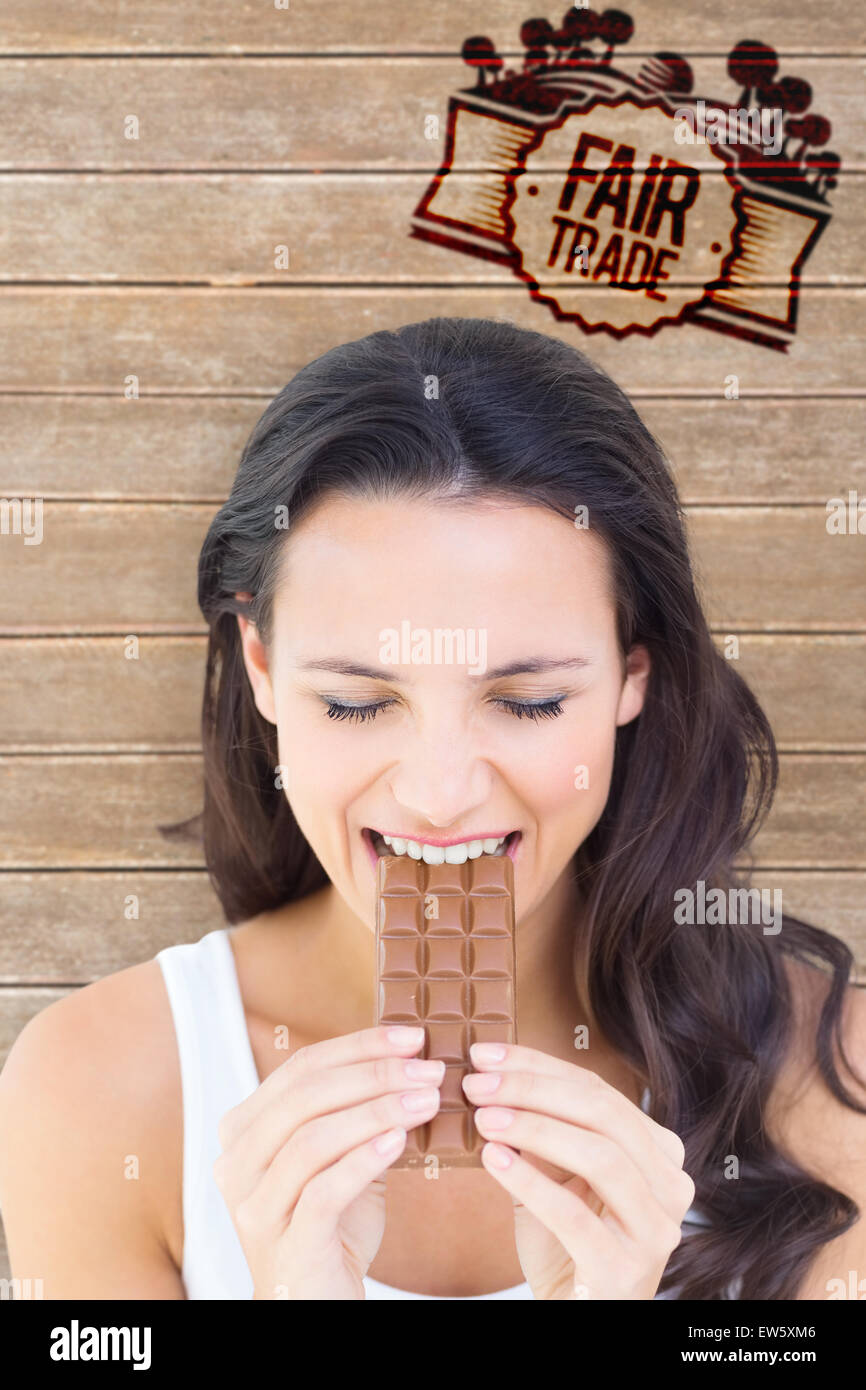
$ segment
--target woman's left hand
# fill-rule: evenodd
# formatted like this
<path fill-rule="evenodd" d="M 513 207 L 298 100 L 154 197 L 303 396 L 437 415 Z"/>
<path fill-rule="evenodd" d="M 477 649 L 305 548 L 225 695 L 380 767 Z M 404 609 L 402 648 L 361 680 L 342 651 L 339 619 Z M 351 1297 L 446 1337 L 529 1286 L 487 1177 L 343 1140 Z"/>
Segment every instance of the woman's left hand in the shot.
<path fill-rule="evenodd" d="M 481 1154 L 485 1169 L 510 1193 L 515 1203 L 515 1236 L 520 1265 L 536 1299 L 653 1299 L 672 1251 L 680 1244 L 682 1219 L 693 1202 L 694 1184 L 683 1170 L 684 1147 L 678 1135 L 660 1125 L 590 1069 L 523 1046 L 503 1044 L 504 1060 L 485 1059 L 485 1050 L 494 1044 L 473 1046 L 472 1059 L 477 1071 L 464 1077 L 464 1092 L 476 1107 L 475 1122 L 487 1142 Z M 502 1077 L 494 1091 L 481 1089 L 492 1074 Z M 497 1166 L 500 1155 L 508 1166 Z"/>

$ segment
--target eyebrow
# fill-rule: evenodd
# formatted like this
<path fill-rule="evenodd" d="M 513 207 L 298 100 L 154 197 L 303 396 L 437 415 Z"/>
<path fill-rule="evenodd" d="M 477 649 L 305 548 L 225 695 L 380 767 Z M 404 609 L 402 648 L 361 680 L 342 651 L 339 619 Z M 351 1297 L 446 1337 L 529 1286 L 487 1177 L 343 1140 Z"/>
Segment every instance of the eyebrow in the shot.
<path fill-rule="evenodd" d="M 585 669 L 594 663 L 587 657 L 576 657 L 563 659 L 536 657 L 524 659 L 486 670 L 484 674 L 486 681 L 500 679 L 519 674 L 535 674 L 562 669 Z M 398 678 L 394 669 L 368 667 L 346 659 L 336 658 L 325 658 L 305 662 L 298 668 L 302 670 L 321 670 L 339 674 L 392 681 Z"/>

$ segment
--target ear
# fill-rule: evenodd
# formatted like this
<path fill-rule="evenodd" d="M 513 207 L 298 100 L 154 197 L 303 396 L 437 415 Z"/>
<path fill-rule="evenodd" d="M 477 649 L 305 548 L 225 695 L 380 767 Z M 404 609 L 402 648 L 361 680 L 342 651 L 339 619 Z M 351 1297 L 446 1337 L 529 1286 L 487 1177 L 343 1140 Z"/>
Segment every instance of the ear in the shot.
<path fill-rule="evenodd" d="M 616 724 L 621 725 L 627 724 L 641 712 L 645 700 L 651 666 L 650 656 L 647 647 L 637 644 L 630 650 L 626 659 L 626 673 L 617 711 Z"/>
<path fill-rule="evenodd" d="M 261 715 L 270 723 L 276 724 L 273 692 L 268 664 L 267 651 L 252 620 L 238 613 L 237 618 L 239 628 L 244 665 L 250 682 L 256 707 Z M 239 593 L 234 596 L 240 600 L 250 601 L 250 593 Z"/>

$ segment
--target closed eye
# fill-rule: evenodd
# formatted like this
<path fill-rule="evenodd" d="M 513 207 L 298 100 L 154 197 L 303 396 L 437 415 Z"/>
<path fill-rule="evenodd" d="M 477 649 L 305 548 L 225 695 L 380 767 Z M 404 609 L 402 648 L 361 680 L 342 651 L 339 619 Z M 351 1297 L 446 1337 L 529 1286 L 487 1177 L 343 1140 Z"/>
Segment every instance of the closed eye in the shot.
<path fill-rule="evenodd" d="M 526 717 L 533 720 L 556 717 L 562 713 L 562 698 L 536 702 L 519 701 L 505 697 L 494 697 L 491 702 L 518 718 Z M 337 720 L 353 720 L 359 722 L 371 721 L 379 713 L 397 702 L 392 699 L 369 704 L 352 705 L 330 700 L 326 702 L 326 717 Z"/>
<path fill-rule="evenodd" d="M 396 701 L 389 700 L 367 705 L 346 705 L 333 701 L 328 701 L 326 713 L 329 718 L 339 720 L 347 719 L 362 722 L 375 717 L 379 712 Z"/>
<path fill-rule="evenodd" d="M 562 705 L 561 698 L 544 701 L 534 702 L 519 701 L 502 697 L 494 697 L 493 703 L 497 704 L 519 718 L 526 717 L 533 719 L 556 717 L 562 713 Z"/>

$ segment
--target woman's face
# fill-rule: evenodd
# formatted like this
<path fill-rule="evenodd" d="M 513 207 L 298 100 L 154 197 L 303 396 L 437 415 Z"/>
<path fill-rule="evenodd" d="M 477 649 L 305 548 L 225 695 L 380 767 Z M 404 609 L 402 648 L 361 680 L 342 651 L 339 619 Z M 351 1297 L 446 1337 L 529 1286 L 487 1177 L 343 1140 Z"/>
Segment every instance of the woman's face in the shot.
<path fill-rule="evenodd" d="M 246 664 L 260 713 L 277 726 L 281 781 L 300 828 L 344 901 L 373 929 L 377 853 L 397 850 L 430 859 L 475 856 L 503 837 L 515 870 L 515 904 L 518 921 L 541 904 L 601 815 L 609 792 L 616 727 L 636 717 L 643 702 L 650 661 L 641 647 L 624 663 L 616 642 L 614 602 L 606 548 L 598 537 L 543 508 L 512 503 L 413 500 L 369 501 L 329 496 L 288 535 L 274 604 L 272 641 L 267 653 L 249 622 L 239 618 Z"/>

